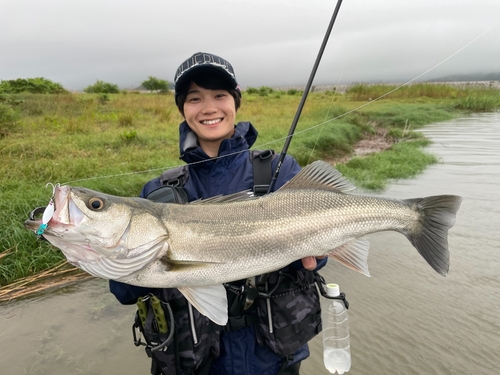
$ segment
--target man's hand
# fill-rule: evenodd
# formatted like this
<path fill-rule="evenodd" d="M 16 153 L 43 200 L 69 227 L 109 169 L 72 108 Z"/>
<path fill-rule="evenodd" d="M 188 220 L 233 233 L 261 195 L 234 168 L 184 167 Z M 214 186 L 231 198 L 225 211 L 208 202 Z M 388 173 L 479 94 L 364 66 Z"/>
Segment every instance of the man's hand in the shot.
<path fill-rule="evenodd" d="M 311 256 L 303 258 L 302 259 L 302 263 L 304 268 L 311 271 L 315 269 L 317 266 L 316 257 Z M 322 259 L 325 257 L 317 257 L 318 259 Z"/>

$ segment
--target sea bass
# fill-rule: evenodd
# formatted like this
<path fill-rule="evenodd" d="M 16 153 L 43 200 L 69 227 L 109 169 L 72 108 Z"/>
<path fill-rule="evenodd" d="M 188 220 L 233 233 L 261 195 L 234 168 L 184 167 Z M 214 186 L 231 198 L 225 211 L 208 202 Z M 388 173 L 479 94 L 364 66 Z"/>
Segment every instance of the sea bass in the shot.
<path fill-rule="evenodd" d="M 226 291 L 222 284 L 277 270 L 296 260 L 309 256 L 327 256 L 353 269 L 369 276 L 367 262 L 369 244 L 364 235 L 388 230 L 403 233 L 427 262 L 442 276 L 449 271 L 448 231 L 454 224 L 462 197 L 447 195 L 402 200 L 347 193 L 355 187 L 334 168 L 325 162 L 317 161 L 305 167 L 291 180 L 276 192 L 260 197 L 245 192 L 182 204 L 157 203 L 146 199 L 114 196 L 79 187 L 56 186 L 54 197 L 55 209 L 42 236 L 62 251 L 70 263 L 95 276 L 144 287 L 165 288 L 177 288 L 200 312 L 222 326 L 227 322 L 227 306 Z M 41 224 L 41 220 L 27 220 L 25 226 L 36 233 Z"/>

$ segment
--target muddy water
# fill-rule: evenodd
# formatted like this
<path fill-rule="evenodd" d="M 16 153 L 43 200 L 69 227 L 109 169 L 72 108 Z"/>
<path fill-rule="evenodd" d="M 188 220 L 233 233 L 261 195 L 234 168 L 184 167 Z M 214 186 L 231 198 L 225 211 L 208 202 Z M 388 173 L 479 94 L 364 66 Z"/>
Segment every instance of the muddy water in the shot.
<path fill-rule="evenodd" d="M 352 304 L 349 311 L 351 330 L 352 374 L 477 374 L 492 375 L 500 373 L 500 238 L 500 114 L 488 114 L 427 126 L 425 132 L 434 142 L 429 151 L 441 157 L 441 163 L 431 167 L 417 179 L 395 182 L 383 195 L 401 198 L 441 194 L 457 194 L 465 197 L 455 226 L 450 232 L 451 270 L 445 279 L 434 272 L 401 235 L 393 233 L 370 235 L 371 247 L 369 262 L 372 278 L 367 278 L 332 262 L 321 272 L 329 282 L 338 282 Z M 149 362 L 142 348 L 136 348 L 132 342 L 131 327 L 134 307 L 119 305 L 107 291 L 107 283 L 102 280 L 92 280 L 27 300 L 0 305 L 0 374 L 5 375 L 34 374 L 68 375 L 75 374 L 149 374 Z M 329 374 L 323 367 L 320 336 L 311 343 L 311 356 L 303 365 L 302 374 Z"/>
<path fill-rule="evenodd" d="M 86 375 L 117 374 L 149 374 L 149 363 L 143 349 L 136 348 L 132 341 L 132 320 L 134 313 L 133 306 L 121 306 L 108 291 L 106 281 L 96 279 L 40 296 L 34 299 L 10 303 L 0 307 L 0 374 L 5 375 L 63 375 L 82 374 Z"/>
<path fill-rule="evenodd" d="M 427 150 L 440 157 L 441 163 L 431 167 L 415 179 L 395 182 L 383 195 L 399 198 L 444 194 L 457 194 L 464 198 L 455 226 L 450 232 L 449 241 L 451 264 L 449 275 L 445 278 L 435 273 L 400 234 L 384 233 L 370 236 L 371 247 L 369 259 L 371 278 L 367 278 L 330 262 L 323 274 L 327 280 L 339 283 L 346 293 L 351 304 L 349 312 L 351 331 L 352 368 L 350 374 L 367 374 L 469 374 L 500 375 L 500 129 L 500 113 L 479 116 L 426 126 L 424 133 L 435 142 Z M 329 374 L 322 365 L 321 340 L 317 337 L 311 345 L 313 353 L 304 365 L 304 374 Z"/>

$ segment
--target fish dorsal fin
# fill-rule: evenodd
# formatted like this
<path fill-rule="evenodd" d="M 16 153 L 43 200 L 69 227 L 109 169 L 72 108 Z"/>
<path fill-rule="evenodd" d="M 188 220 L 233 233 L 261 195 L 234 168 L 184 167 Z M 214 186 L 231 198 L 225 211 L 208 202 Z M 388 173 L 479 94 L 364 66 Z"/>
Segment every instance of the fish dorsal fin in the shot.
<path fill-rule="evenodd" d="M 233 202 L 253 200 L 259 198 L 250 190 L 244 190 L 246 191 L 238 192 L 233 194 L 225 195 L 220 195 L 204 199 L 199 199 L 191 202 L 188 204 L 214 204 L 229 203 Z"/>
<path fill-rule="evenodd" d="M 355 189 L 355 187 L 352 183 L 342 176 L 340 172 L 329 164 L 323 161 L 319 160 L 304 167 L 297 175 L 284 185 L 281 189 L 322 189 L 337 190 L 341 192 L 346 192 Z"/>
<path fill-rule="evenodd" d="M 217 324 L 223 326 L 227 324 L 228 316 L 228 306 L 226 290 L 222 284 L 212 285 L 192 287 L 179 287 L 178 289 L 191 304 L 203 315 L 207 317 Z"/>

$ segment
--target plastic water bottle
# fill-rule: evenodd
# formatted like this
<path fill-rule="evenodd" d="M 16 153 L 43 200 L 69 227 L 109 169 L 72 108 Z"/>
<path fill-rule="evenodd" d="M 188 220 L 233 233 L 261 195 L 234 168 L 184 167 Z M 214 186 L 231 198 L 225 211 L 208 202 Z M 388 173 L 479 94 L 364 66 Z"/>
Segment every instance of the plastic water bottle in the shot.
<path fill-rule="evenodd" d="M 323 332 L 324 362 L 326 369 L 331 373 L 343 374 L 349 370 L 351 366 L 351 361 L 349 331 L 348 314 L 343 301 L 339 299 L 327 299 L 328 303 L 323 310 L 322 316 Z M 340 290 L 338 284 L 327 284 L 326 292 L 328 296 L 335 297 L 340 296 Z"/>

